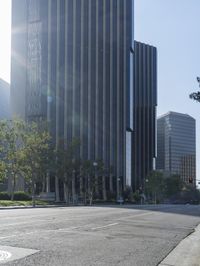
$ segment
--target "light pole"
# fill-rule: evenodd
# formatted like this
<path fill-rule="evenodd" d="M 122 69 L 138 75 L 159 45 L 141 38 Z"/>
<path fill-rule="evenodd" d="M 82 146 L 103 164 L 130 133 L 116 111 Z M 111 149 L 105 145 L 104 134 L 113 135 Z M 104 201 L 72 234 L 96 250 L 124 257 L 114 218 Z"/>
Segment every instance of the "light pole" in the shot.
<path fill-rule="evenodd" d="M 124 178 L 120 176 L 120 177 L 117 178 L 118 185 L 118 189 L 117 193 L 118 191 L 117 200 L 120 204 L 120 206 L 123 202 L 122 193 L 122 185 L 121 178 Z"/>
<path fill-rule="evenodd" d="M 74 206 L 75 200 L 75 169 L 73 169 L 72 172 L 72 200 Z"/>
<path fill-rule="evenodd" d="M 94 170 L 94 179 L 95 191 L 97 194 L 98 190 L 98 186 L 96 174 L 96 169 L 98 165 L 99 164 L 95 161 L 93 162 Z"/>

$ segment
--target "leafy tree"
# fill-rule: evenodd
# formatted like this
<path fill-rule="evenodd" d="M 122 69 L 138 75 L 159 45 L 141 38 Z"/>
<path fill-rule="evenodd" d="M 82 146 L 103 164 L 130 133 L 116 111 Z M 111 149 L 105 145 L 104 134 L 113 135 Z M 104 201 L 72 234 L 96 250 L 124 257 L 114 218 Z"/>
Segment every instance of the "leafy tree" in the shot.
<path fill-rule="evenodd" d="M 94 162 L 90 160 L 85 160 L 87 161 L 83 161 L 81 167 L 81 176 L 84 177 L 84 185 L 85 201 L 86 203 L 86 198 L 87 196 L 89 200 L 89 204 L 92 205 L 94 199 L 95 193 L 97 197 L 98 191 L 101 186 L 102 189 L 102 179 L 98 178 L 104 176 L 107 171 L 106 170 L 104 166 L 104 163 L 100 160 L 98 160 Z"/>
<path fill-rule="evenodd" d="M 6 165 L 4 161 L 0 161 L 0 182 L 3 182 L 5 180 L 6 176 Z"/>
<path fill-rule="evenodd" d="M 24 161 L 25 165 L 24 170 L 24 174 L 28 182 L 30 183 L 31 187 L 33 203 L 33 206 L 35 206 L 35 197 L 36 183 L 41 180 L 42 175 L 47 172 L 47 168 L 48 166 L 47 161 L 47 157 L 49 146 L 50 137 L 46 127 L 44 123 L 39 123 L 31 122 L 26 124 L 26 130 L 24 136 L 24 151 L 23 149 L 24 157 Z"/>
<path fill-rule="evenodd" d="M 190 98 L 198 102 L 200 102 L 200 91 L 196 91 L 198 92 L 192 92 L 194 93 L 190 94 Z"/>
<path fill-rule="evenodd" d="M 183 187 L 183 181 L 182 181 L 180 176 L 178 175 L 172 175 L 164 179 L 165 187 L 165 194 L 167 197 L 171 197 L 171 196 L 175 195 L 181 191 Z"/>
<path fill-rule="evenodd" d="M 198 92 L 194 92 L 189 95 L 190 98 L 198 102 L 200 102 L 200 91 L 196 91 Z M 199 82 L 199 88 L 200 86 L 200 79 L 198 76 L 197 79 L 198 84 Z"/>
<path fill-rule="evenodd" d="M 5 176 L 11 179 L 12 188 L 11 189 L 11 200 L 15 199 L 14 198 L 14 194 L 16 186 L 17 179 L 21 176 L 24 170 L 24 162 L 23 164 L 24 156 L 24 136 L 25 122 L 19 119 L 15 119 L 11 121 L 7 120 L 3 121 L 0 121 L 1 134 L 0 132 L 1 138 L 0 142 L 1 152 L 1 161 L 2 159 L 1 167 L 4 178 Z"/>
<path fill-rule="evenodd" d="M 164 181 L 163 174 L 161 172 L 157 171 L 152 171 L 149 175 L 146 180 L 146 189 L 147 193 L 151 195 L 154 200 L 154 201 L 156 205 L 157 201 L 162 194 L 163 194 L 164 186 Z"/>
<path fill-rule="evenodd" d="M 80 160 L 77 155 L 77 148 L 78 150 L 80 146 L 80 142 L 78 139 L 74 139 L 70 144 L 65 147 L 64 144 L 59 145 L 55 150 L 54 148 L 54 162 L 50 168 L 53 173 L 61 180 L 63 181 L 64 185 L 64 197 L 65 201 L 68 205 L 71 192 L 72 195 L 72 200 L 74 204 L 75 202 L 75 198 L 76 192 L 75 183 L 76 179 L 80 174 L 81 161 Z"/>

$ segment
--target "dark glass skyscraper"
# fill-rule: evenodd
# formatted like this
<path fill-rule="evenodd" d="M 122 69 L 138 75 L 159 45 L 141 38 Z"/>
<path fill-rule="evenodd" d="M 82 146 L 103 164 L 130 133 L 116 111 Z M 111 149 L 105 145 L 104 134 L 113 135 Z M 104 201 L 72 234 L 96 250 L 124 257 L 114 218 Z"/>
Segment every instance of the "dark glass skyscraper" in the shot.
<path fill-rule="evenodd" d="M 145 184 L 145 179 L 147 176 L 154 168 L 156 153 L 156 117 L 157 95 L 157 50 L 155 47 L 138 42 L 135 42 L 134 57 L 134 102 L 134 115 L 133 119 L 134 129 L 132 147 L 132 168 L 133 166 L 132 185 L 134 190 L 144 186 Z"/>
<path fill-rule="evenodd" d="M 13 112 L 21 115 L 27 119 L 34 119 L 40 117 L 46 118 L 50 122 L 52 135 L 56 146 L 62 139 L 66 144 L 71 142 L 73 138 L 79 138 L 81 142 L 80 157 L 84 159 L 97 160 L 103 160 L 106 167 L 113 166 L 113 172 L 107 185 L 108 189 L 113 190 L 114 182 L 119 191 L 118 179 L 122 177 L 124 186 L 128 178 L 126 172 L 130 163 L 126 157 L 127 140 L 131 140 L 126 133 L 130 135 L 132 130 L 133 74 L 130 70 L 132 61 L 134 47 L 133 36 L 133 0 L 12 0 L 12 61 L 11 84 L 11 97 L 13 101 Z"/>

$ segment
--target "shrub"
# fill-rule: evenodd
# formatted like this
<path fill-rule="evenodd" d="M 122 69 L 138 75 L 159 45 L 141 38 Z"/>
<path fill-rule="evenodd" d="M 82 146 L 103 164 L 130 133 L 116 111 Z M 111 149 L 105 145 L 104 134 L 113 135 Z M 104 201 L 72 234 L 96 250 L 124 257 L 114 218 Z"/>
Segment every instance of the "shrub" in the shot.
<path fill-rule="evenodd" d="M 140 202 L 141 197 L 138 191 L 137 191 L 133 194 L 133 198 L 136 203 Z"/>
<path fill-rule="evenodd" d="M 22 201 L 25 200 L 23 201 L 30 200 L 31 200 L 31 198 L 29 194 L 22 191 L 17 191 L 19 192 L 15 192 L 14 195 L 14 200 Z"/>
<path fill-rule="evenodd" d="M 133 202 L 131 201 L 133 201 L 133 192 L 131 187 L 127 186 L 126 187 L 122 194 L 125 201 Z"/>
<path fill-rule="evenodd" d="M 6 192 L 0 192 L 0 200 L 10 200 L 10 195 Z"/>
<path fill-rule="evenodd" d="M 116 201 L 117 195 L 117 193 L 113 191 L 114 192 L 108 191 L 107 192 L 107 200 L 110 201 Z"/>

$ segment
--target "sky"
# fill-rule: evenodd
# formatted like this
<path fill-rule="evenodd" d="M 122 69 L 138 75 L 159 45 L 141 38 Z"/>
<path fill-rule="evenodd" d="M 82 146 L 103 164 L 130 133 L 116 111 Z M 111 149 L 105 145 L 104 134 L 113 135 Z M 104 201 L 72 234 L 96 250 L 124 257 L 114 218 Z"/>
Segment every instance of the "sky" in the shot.
<path fill-rule="evenodd" d="M 200 179 L 200 104 L 191 100 L 188 96 L 190 93 L 199 89 L 196 77 L 200 75 L 200 15 L 200 0 L 135 0 L 135 39 L 137 40 L 157 47 L 158 53 L 158 105 L 157 110 L 159 115 L 163 114 L 169 111 L 174 111 L 188 114 L 196 119 L 197 160 L 197 179 Z"/>
<path fill-rule="evenodd" d="M 192 92 L 198 90 L 198 85 L 195 78 L 200 75 L 200 45 L 199 22 L 200 0 L 135 0 L 135 39 L 139 41 L 147 43 L 156 46 L 158 50 L 158 116 L 169 111 L 175 111 L 189 114 L 196 119 L 197 155 L 197 178 L 200 180 L 200 104 L 189 99 L 188 95 Z M 11 0 L 0 0 L 0 77 L 10 83 L 10 48 Z"/>
<path fill-rule="evenodd" d="M 6 80 L 4 81 L 10 82 L 10 45 L 11 25 L 11 0 L 0 0 L 0 78 Z"/>

